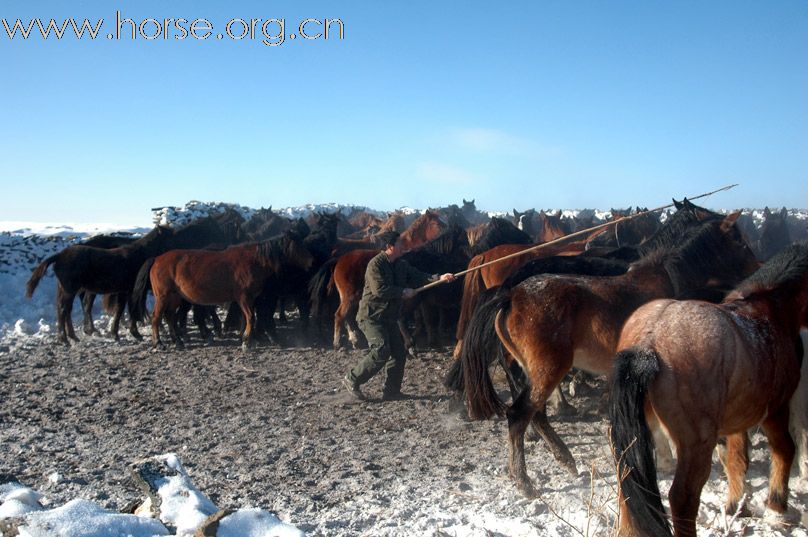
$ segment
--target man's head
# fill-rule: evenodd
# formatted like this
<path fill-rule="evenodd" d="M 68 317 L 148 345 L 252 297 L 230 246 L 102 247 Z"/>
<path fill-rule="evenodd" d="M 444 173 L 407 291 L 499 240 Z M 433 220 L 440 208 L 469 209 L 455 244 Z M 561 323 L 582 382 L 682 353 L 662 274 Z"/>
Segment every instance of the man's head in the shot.
<path fill-rule="evenodd" d="M 395 231 L 387 231 L 377 235 L 382 244 L 383 251 L 393 260 L 399 257 L 402 253 L 400 245 L 398 241 L 400 234 Z"/>

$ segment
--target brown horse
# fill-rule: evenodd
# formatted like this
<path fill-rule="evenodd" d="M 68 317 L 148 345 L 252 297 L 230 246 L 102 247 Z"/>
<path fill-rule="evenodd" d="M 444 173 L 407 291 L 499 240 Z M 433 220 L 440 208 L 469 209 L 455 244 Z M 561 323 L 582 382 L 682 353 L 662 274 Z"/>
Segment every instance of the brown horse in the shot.
<path fill-rule="evenodd" d="M 472 315 L 479 301 L 480 293 L 486 289 L 500 285 L 521 267 L 532 260 L 559 255 L 578 255 L 596 239 L 611 228 L 597 230 L 574 241 L 564 242 L 498 263 L 468 274 L 465 279 L 459 319 L 456 331 L 457 342 L 453 355 L 458 359 L 462 349 L 463 339 Z M 622 255 L 627 260 L 634 261 L 660 247 L 674 244 L 692 228 L 706 221 L 716 221 L 724 218 L 721 215 L 695 205 L 685 199 L 681 202 L 674 201 L 678 211 L 639 248 L 626 246 L 613 253 Z M 532 245 L 503 244 L 473 257 L 468 267 L 470 269 L 531 247 Z M 593 253 L 587 249 L 587 254 Z"/>
<path fill-rule="evenodd" d="M 746 430 L 760 423 L 767 436 L 772 458 L 767 507 L 780 514 L 786 511 L 789 473 L 796 450 L 789 431 L 789 402 L 799 380 L 802 352 L 799 328 L 808 324 L 808 243 L 791 245 L 743 282 L 719 305 L 696 301 L 656 300 L 641 307 L 628 318 L 620 336 L 613 377 L 610 408 L 611 436 L 620 479 L 621 530 L 644 536 L 670 535 L 670 527 L 659 495 L 649 427 L 661 426 L 676 445 L 677 463 L 669 498 L 675 537 L 695 536 L 700 493 L 710 475 L 712 451 L 720 437 L 726 437 L 726 454 L 722 460 L 729 483 L 727 513 L 735 513 L 742 496 L 748 461 Z"/>
<path fill-rule="evenodd" d="M 584 251 L 589 237 L 579 240 L 560 243 L 535 250 L 474 271 L 466 275 L 464 283 L 460 309 L 460 315 L 456 330 L 456 343 L 454 351 L 454 357 L 459 358 L 463 343 L 463 339 L 469 322 L 478 303 L 480 294 L 484 290 L 500 285 L 523 266 L 533 260 L 554 256 L 571 256 L 580 254 Z M 495 260 L 532 248 L 536 244 L 503 244 L 475 256 L 470 261 L 467 268 L 470 270 Z M 593 232 L 593 236 L 603 231 L 598 230 Z"/>
<path fill-rule="evenodd" d="M 471 418 L 484 418 L 503 413 L 504 405 L 497 396 L 488 373 L 488 365 L 504 348 L 521 368 L 527 381 L 525 389 L 514 395 L 514 402 L 507 410 L 509 428 L 510 472 L 520 490 L 529 496 L 535 492 L 527 475 L 524 459 L 524 432 L 531 422 L 547 442 L 555 457 L 571 471 L 575 473 L 575 462 L 568 449 L 551 427 L 543 410 L 545 401 L 572 366 L 598 374 L 609 373 L 623 322 L 639 306 L 655 298 L 696 296 L 707 283 L 731 287 L 758 266 L 754 256 L 733 224 L 737 214 L 718 222 L 708 222 L 695 230 L 675 247 L 662 249 L 633 264 L 624 275 L 606 277 L 568 276 L 559 275 L 531 277 L 511 289 L 503 288 L 492 300 L 479 306 L 468 328 L 461 356 L 466 400 Z"/>
<path fill-rule="evenodd" d="M 233 246 L 223 250 L 172 250 L 155 258 L 149 269 L 147 264 L 138 276 L 139 284 L 147 267 L 155 302 L 151 321 L 152 339 L 155 346 L 160 345 L 159 322 L 165 314 L 171 339 L 181 347 L 181 342 L 176 333 L 176 315 L 184 299 L 194 304 L 213 305 L 236 302 L 241 310 L 245 323 L 242 339 L 245 350 L 250 345 L 254 320 L 253 307 L 256 298 L 264 288 L 267 279 L 287 268 L 309 269 L 314 258 L 295 235 L 287 234 L 281 237 L 257 243 Z M 142 289 L 146 285 L 137 285 Z"/>
<path fill-rule="evenodd" d="M 329 279 L 323 273 L 314 277 L 319 284 L 311 289 L 312 302 L 320 303 L 324 302 L 329 289 L 335 289 L 339 295 L 339 306 L 334 315 L 334 328 L 333 345 L 335 349 L 340 349 L 343 331 L 347 329 L 349 340 L 354 348 L 358 346 L 360 333 L 355 318 L 364 285 L 364 276 L 368 263 L 378 252 L 378 247 L 371 249 L 355 249 L 339 256 L 335 262 L 325 265 L 324 270 L 332 271 Z M 436 212 L 428 210 L 414 221 L 401 235 L 399 240 L 404 246 L 405 250 L 410 251 L 440 236 L 446 226 L 438 217 Z M 318 313 L 319 308 L 315 306 L 314 311 Z"/>
<path fill-rule="evenodd" d="M 401 233 L 400 240 L 406 250 L 410 250 L 438 236 L 447 227 L 435 211 L 427 210 L 417 218 Z M 351 251 L 359 249 L 377 249 L 382 246 L 377 236 L 384 231 L 380 231 L 374 234 L 358 239 L 339 238 L 333 252 L 333 256 L 337 257 Z M 397 220 L 391 217 L 391 225 L 395 227 Z M 385 230 L 389 229 L 385 226 Z"/>

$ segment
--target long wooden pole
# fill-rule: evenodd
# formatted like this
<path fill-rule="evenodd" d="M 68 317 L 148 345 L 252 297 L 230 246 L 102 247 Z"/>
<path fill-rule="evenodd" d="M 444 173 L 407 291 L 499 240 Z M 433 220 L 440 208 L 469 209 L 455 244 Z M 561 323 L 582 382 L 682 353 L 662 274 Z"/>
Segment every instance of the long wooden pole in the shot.
<path fill-rule="evenodd" d="M 581 230 L 547 242 L 542 243 L 518 252 L 513 253 L 457 273 L 453 274 L 455 278 L 500 262 L 516 257 L 577 237 L 617 224 L 621 222 L 630 220 L 646 214 L 660 211 L 674 206 L 674 202 L 666 205 L 619 218 L 587 229 Z M 739 184 L 731 184 L 721 188 L 702 194 L 692 197 L 686 199 L 693 200 L 709 196 L 719 192 L 731 189 Z M 444 283 L 444 280 L 437 280 L 414 290 L 415 294 Z"/>

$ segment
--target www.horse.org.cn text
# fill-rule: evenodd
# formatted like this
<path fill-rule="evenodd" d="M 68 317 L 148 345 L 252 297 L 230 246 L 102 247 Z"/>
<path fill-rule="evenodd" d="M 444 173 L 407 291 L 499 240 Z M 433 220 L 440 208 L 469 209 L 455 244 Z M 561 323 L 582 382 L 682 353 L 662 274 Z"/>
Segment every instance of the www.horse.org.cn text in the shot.
<path fill-rule="evenodd" d="M 189 38 L 194 40 L 225 39 L 237 41 L 246 40 L 252 41 L 259 40 L 263 44 L 270 47 L 281 46 L 287 39 L 294 40 L 299 37 L 306 41 L 321 40 L 343 40 L 345 32 L 343 20 L 336 18 L 308 18 L 299 22 L 294 31 L 287 34 L 287 27 L 285 18 L 232 18 L 221 27 L 205 18 L 188 19 L 184 18 L 145 18 L 139 21 L 125 17 L 117 10 L 113 31 L 105 33 L 102 29 L 105 22 L 103 18 L 95 20 L 83 19 L 79 23 L 74 17 L 59 21 L 52 19 L 45 22 L 38 17 L 25 22 L 19 18 L 11 22 L 7 18 L 0 19 L 6 37 L 10 40 L 48 39 L 52 37 L 58 40 L 71 36 L 79 40 L 86 38 L 94 40 L 104 37 L 108 40 L 183 41 Z"/>

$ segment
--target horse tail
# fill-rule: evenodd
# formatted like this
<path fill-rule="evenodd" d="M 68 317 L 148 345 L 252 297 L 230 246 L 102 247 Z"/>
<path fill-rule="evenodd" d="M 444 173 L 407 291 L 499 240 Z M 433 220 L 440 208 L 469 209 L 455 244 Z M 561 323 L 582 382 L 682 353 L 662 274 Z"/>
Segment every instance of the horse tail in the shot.
<path fill-rule="evenodd" d="M 459 358 L 453 360 L 451 365 L 444 377 L 443 382 L 445 387 L 456 392 L 460 392 L 464 391 L 464 378 L 462 372 L 463 370 L 461 361 Z"/>
<path fill-rule="evenodd" d="M 319 268 L 309 282 L 308 287 L 312 317 L 320 318 L 328 314 L 324 310 L 327 303 L 327 298 L 329 293 L 333 287 L 331 283 L 334 271 L 338 258 L 331 258 Z"/>
<path fill-rule="evenodd" d="M 661 499 L 657 481 L 653 450 L 653 439 L 645 418 L 645 400 L 649 387 L 660 371 L 660 358 L 654 349 L 631 347 L 618 353 L 615 358 L 615 369 L 610 385 L 609 415 L 611 424 L 610 436 L 617 465 L 618 480 L 621 492 L 631 517 L 632 525 L 644 535 L 671 535 L 671 529 Z"/>
<path fill-rule="evenodd" d="M 110 315 L 114 314 L 114 313 L 118 306 L 118 293 L 109 293 L 102 296 L 102 306 L 104 311 Z"/>
<path fill-rule="evenodd" d="M 497 395 L 488 370 L 489 366 L 494 360 L 503 358 L 504 349 L 497 335 L 494 324 L 499 312 L 507 312 L 510 306 L 510 289 L 491 288 L 480 295 L 480 302 L 469 323 L 465 336 L 460 359 L 462 370 L 462 378 L 458 380 L 464 388 L 469 416 L 473 419 L 486 419 L 496 415 L 503 415 L 505 406 Z"/>
<path fill-rule="evenodd" d="M 456 330 L 456 339 L 460 340 L 464 339 L 466 331 L 476 307 L 479 302 L 480 294 L 484 288 L 484 284 L 480 270 L 475 270 L 470 273 L 466 274 L 464 278 L 461 308 Z M 471 259 L 467 268 L 470 270 L 484 263 L 486 259 L 481 255 L 477 255 Z"/>
<path fill-rule="evenodd" d="M 149 258 L 143 264 L 138 272 L 132 292 L 130 303 L 130 315 L 136 321 L 144 321 L 147 317 L 146 301 L 147 297 L 147 293 L 151 286 L 150 277 L 150 271 L 155 261 L 155 258 Z"/>
<path fill-rule="evenodd" d="M 59 254 L 56 254 L 47 258 L 34 269 L 26 285 L 26 297 L 30 299 L 34 291 L 50 265 L 55 261 Z"/>

